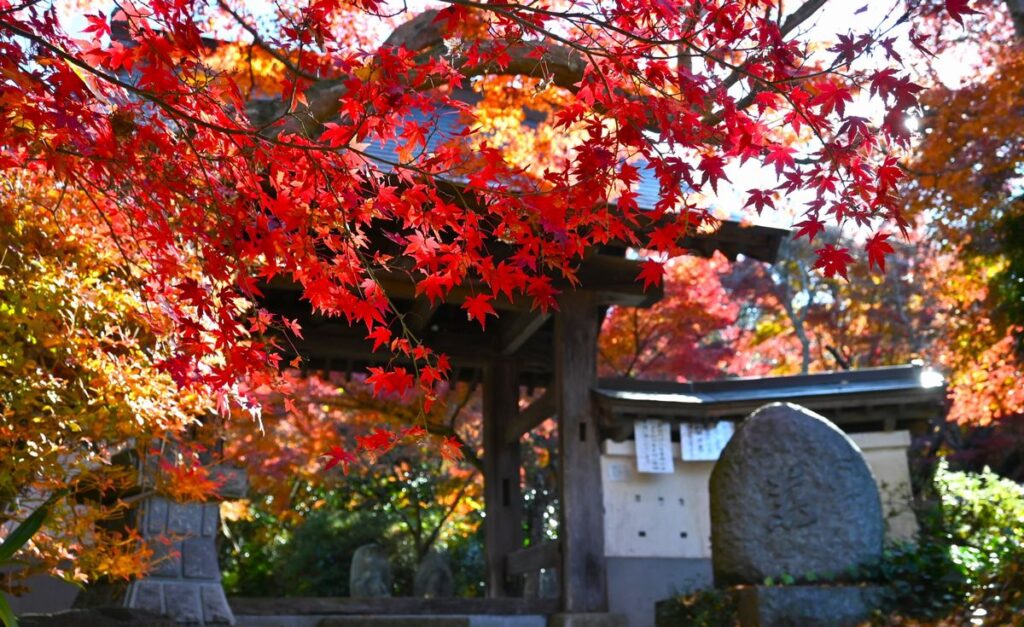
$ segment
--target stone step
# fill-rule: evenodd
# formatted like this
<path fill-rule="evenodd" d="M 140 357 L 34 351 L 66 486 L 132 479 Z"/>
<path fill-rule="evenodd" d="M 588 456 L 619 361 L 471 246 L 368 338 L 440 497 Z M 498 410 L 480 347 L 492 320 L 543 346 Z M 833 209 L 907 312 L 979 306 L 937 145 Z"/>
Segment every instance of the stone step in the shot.
<path fill-rule="evenodd" d="M 534 615 L 503 616 L 497 615 L 446 615 L 442 616 L 406 615 L 373 616 L 343 615 L 265 615 L 261 616 L 249 615 L 236 615 L 236 627 L 421 627 L 547 627 L 547 620 L 544 616 Z"/>
<path fill-rule="evenodd" d="M 420 627 L 473 627 L 472 617 L 466 616 L 384 616 L 370 617 L 345 616 L 321 619 L 317 627 Z"/>

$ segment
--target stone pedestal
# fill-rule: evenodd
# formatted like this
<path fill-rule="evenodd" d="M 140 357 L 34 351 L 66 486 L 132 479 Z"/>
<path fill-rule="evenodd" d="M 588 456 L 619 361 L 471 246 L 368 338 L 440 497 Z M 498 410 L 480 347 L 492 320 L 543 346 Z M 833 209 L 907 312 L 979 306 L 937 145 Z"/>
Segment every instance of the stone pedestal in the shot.
<path fill-rule="evenodd" d="M 130 584 L 125 603 L 127 607 L 145 610 L 166 616 L 180 623 L 190 623 L 202 625 L 234 624 L 234 618 L 223 591 L 216 544 L 216 538 L 219 527 L 219 504 L 215 502 L 203 503 L 178 503 L 155 495 L 143 502 L 140 520 L 140 531 L 144 539 L 154 551 L 154 566 L 149 575 Z"/>
<path fill-rule="evenodd" d="M 883 588 L 876 586 L 853 586 L 800 585 L 771 587 L 759 586 L 744 587 L 735 591 L 741 627 L 851 627 L 862 624 L 882 602 Z"/>
<path fill-rule="evenodd" d="M 560 613 L 551 615 L 548 621 L 548 627 L 627 627 L 628 623 L 626 617 L 621 614 L 601 612 L 594 612 L 590 613 Z"/>

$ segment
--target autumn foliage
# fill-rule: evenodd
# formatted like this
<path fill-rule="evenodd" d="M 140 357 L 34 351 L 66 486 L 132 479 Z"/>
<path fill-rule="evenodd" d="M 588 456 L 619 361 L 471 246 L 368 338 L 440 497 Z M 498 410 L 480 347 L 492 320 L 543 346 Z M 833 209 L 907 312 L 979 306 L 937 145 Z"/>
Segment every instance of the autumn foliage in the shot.
<path fill-rule="evenodd" d="M 735 164 L 757 163 L 769 178 L 742 192 L 751 211 L 769 210 L 783 197 L 800 198 L 796 227 L 809 240 L 832 226 L 858 231 L 861 239 L 817 242 L 811 265 L 829 278 L 848 277 L 856 263 L 884 270 L 893 240 L 913 229 L 896 192 L 910 135 L 905 123 L 921 92 L 892 46 L 891 21 L 862 33 L 839 33 L 823 46 L 803 29 L 822 3 L 793 7 L 769 0 L 709 0 L 691 3 L 569 0 L 548 5 L 460 2 L 418 12 L 374 0 L 278 3 L 255 12 L 243 2 L 152 1 L 101 8 L 0 0 L 0 182 L 4 187 L 0 260 L 3 391 L 1 521 L 24 518 L 37 494 L 68 485 L 83 498 L 62 504 L 69 516 L 86 509 L 87 481 L 103 494 L 120 494 L 110 457 L 127 440 L 145 455 L 152 439 L 227 418 L 257 430 L 268 395 L 293 393 L 280 352 L 304 334 L 298 321 L 266 309 L 260 299 L 267 284 L 295 284 L 316 314 L 362 328 L 375 349 L 401 359 L 360 375 L 370 397 L 414 408 L 402 427 L 358 433 L 303 432 L 312 422 L 262 423 L 300 445 L 308 463 L 344 467 L 418 441 L 429 430 L 446 458 L 469 454 L 449 424 L 435 420 L 450 389 L 450 361 L 411 331 L 382 284 L 397 276 L 433 304 L 471 280 L 483 287 L 460 303 L 469 319 L 491 325 L 503 300 L 525 299 L 542 312 L 557 309 L 560 292 L 576 285 L 578 265 L 596 247 L 612 243 L 650 254 L 638 281 L 657 287 L 668 276 L 694 277 L 687 262 L 662 263 L 683 252 L 683 237 L 715 229 L 711 208 Z M 700 312 L 699 301 L 722 295 L 713 283 L 657 308 L 648 345 L 626 337 L 609 351 L 610 368 L 631 373 L 655 360 L 667 334 L 678 333 L 703 351 L 732 306 Z M 90 520 L 61 539 L 51 529 L 36 548 L 51 555 L 46 564 L 96 548 L 96 562 L 79 559 L 77 577 L 131 572 L 117 558 L 128 537 L 86 548 L 75 544 Z M 212 487 L 196 456 L 180 456 L 167 472 L 204 493 Z M 923 48 L 915 11 L 903 36 Z M 946 8 L 957 22 L 970 12 L 965 2 Z M 654 201 L 640 197 L 641 180 L 657 191 Z M 873 102 L 877 116 L 857 111 L 856 101 Z M 293 398 L 289 411 L 300 418 L 310 411 Z M 689 329 L 677 317 L 696 315 Z"/>
<path fill-rule="evenodd" d="M 130 491 L 137 481 L 130 467 L 111 462 L 117 453 L 149 445 L 162 435 L 179 433 L 210 407 L 209 399 L 196 389 L 182 394 L 170 376 L 157 367 L 166 351 L 159 324 L 170 324 L 157 313 L 130 272 L 126 272 L 116 246 L 105 228 L 79 219 L 88 198 L 77 190 L 57 189 L 48 176 L 7 176 L 0 183 L 0 334 L 0 412 L 0 524 L 19 519 L 57 490 L 69 495 L 57 502 L 55 514 L 62 524 L 46 527 L 30 548 L 37 569 L 55 571 L 82 582 L 96 573 L 125 578 L 145 569 L 147 554 L 129 531 L 106 524 L 123 517 L 128 503 L 109 496 Z"/>

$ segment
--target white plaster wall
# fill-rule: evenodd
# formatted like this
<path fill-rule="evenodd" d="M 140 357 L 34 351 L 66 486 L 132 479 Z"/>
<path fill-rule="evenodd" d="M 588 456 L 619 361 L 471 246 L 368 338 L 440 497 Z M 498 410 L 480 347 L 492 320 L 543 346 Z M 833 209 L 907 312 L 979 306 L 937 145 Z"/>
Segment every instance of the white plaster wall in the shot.
<path fill-rule="evenodd" d="M 918 533 L 918 523 L 912 508 L 913 501 L 907 450 L 910 444 L 910 435 L 908 431 L 855 433 L 849 436 L 862 451 L 879 487 L 886 524 L 886 541 L 915 541 Z"/>
<path fill-rule="evenodd" d="M 674 470 L 673 474 L 651 474 L 636 472 L 635 448 L 632 441 L 618 443 L 606 440 L 601 461 L 605 510 L 605 553 L 610 557 L 710 558 L 710 532 L 708 480 L 714 462 L 682 462 L 678 445 L 673 446 Z"/>

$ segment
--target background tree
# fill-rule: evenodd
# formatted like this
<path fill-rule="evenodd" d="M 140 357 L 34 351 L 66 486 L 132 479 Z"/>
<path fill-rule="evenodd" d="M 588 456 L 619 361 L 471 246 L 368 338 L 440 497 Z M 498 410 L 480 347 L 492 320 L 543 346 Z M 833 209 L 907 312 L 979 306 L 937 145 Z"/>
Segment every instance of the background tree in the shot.
<path fill-rule="evenodd" d="M 146 569 L 150 555 L 133 534 L 115 524 L 125 516 L 130 501 L 117 497 L 137 491 L 135 472 L 112 462 L 114 456 L 127 450 L 146 451 L 162 439 L 197 425 L 197 418 L 212 408 L 212 401 L 199 387 L 180 395 L 171 377 L 158 369 L 169 350 L 160 340 L 160 325 L 169 324 L 122 265 L 116 243 L 105 228 L 78 219 L 89 198 L 73 190 L 59 189 L 48 176 L 15 175 L 0 175 L 0 444 L 0 525 L 12 525 L 29 514 L 52 493 L 65 495 L 52 505 L 51 518 L 60 524 L 47 524 L 28 546 L 29 566 L 5 577 L 4 585 L 16 586 L 16 579 L 38 571 L 55 573 L 79 582 L 101 575 L 125 579 Z M 187 480 L 176 485 L 163 484 L 168 490 L 196 491 L 196 484 Z"/>
<path fill-rule="evenodd" d="M 717 253 L 713 258 L 678 257 L 665 265 L 664 298 L 648 309 L 617 307 L 610 310 L 603 321 L 599 346 L 599 368 L 602 374 L 629 377 L 689 380 L 714 378 L 722 373 L 721 363 L 735 352 L 725 332 L 737 317 L 737 305 L 720 281 L 729 261 Z"/>
<path fill-rule="evenodd" d="M 938 289 L 943 328 L 938 359 L 949 370 L 954 402 L 950 417 L 964 424 L 983 425 L 1024 412 L 1018 383 L 1024 376 L 1019 345 L 1022 317 L 1020 224 L 1024 220 L 1020 201 L 1022 124 L 1020 114 L 1022 100 L 1014 85 L 1019 82 L 1024 64 L 1024 10 L 1016 0 L 979 6 L 984 13 L 965 17 L 962 34 L 935 38 L 933 47 L 938 54 L 955 54 L 971 61 L 955 76 L 944 76 L 936 69 L 932 87 L 923 96 L 922 134 L 917 148 L 906 165 L 912 176 L 905 186 L 909 212 L 925 221 L 928 237 L 938 250 L 933 280 Z M 924 3 L 924 14 L 940 20 L 941 8 Z"/>

